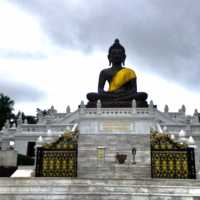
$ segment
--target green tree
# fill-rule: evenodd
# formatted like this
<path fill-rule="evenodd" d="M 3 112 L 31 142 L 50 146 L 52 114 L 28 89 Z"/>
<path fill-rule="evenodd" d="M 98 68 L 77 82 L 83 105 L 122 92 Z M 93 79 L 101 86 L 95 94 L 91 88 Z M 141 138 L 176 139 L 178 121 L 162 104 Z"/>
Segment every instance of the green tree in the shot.
<path fill-rule="evenodd" d="M 27 119 L 28 124 L 36 124 L 38 121 L 38 119 L 34 116 L 29 115 L 25 115 L 25 119 Z"/>
<path fill-rule="evenodd" d="M 1 93 L 0 94 L 0 130 L 1 130 L 5 123 L 7 119 L 9 120 L 12 116 L 13 115 L 12 112 L 14 108 L 13 109 L 14 103 L 14 101 L 10 99 L 11 98 Z"/>

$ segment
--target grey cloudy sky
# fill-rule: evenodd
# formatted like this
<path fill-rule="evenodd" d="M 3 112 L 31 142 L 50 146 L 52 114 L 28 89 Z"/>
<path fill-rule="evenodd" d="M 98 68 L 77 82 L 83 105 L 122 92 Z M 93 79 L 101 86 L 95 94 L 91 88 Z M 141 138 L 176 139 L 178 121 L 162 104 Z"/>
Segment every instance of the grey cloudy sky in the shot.
<path fill-rule="evenodd" d="M 83 0 L 14 0 L 10 1 L 0 1 L 0 25 L 1 29 L 0 40 L 0 91 L 14 98 L 18 108 L 33 112 L 38 107 L 44 109 L 51 104 L 62 107 L 73 104 L 75 109 L 88 92 L 97 91 L 98 76 L 101 69 L 109 66 L 106 56 L 109 47 L 113 42 L 115 38 L 119 38 L 122 44 L 126 49 L 128 65 L 135 70 L 138 76 L 139 90 L 149 93 L 149 100 L 153 99 L 157 105 L 169 104 L 178 110 L 177 105 L 185 104 L 193 109 L 199 107 L 200 97 L 198 93 L 200 86 L 199 78 L 200 70 L 200 39 L 199 35 L 200 29 L 199 23 L 200 19 L 199 9 L 200 5 L 200 0 L 110 0 L 97 0 L 93 1 Z"/>
<path fill-rule="evenodd" d="M 10 97 L 16 101 L 23 101 L 21 102 L 28 101 L 37 101 L 41 98 L 43 98 L 45 97 L 45 93 L 37 88 L 35 88 L 27 83 L 23 83 L 7 80 L 2 80 L 1 78 L 0 83 L 0 89 L 1 93 L 6 94 L 10 94 Z"/>
<path fill-rule="evenodd" d="M 190 1 L 186 0 L 168 0 L 164 1 L 156 0 L 126 0 L 122 1 L 116 0 L 107 0 L 85 1 L 79 1 L 31 0 L 33 1 L 14 0 L 15 4 L 39 18 L 42 28 L 55 43 L 65 48 L 74 49 L 78 49 L 86 52 L 95 51 L 95 49 L 99 49 L 107 51 L 107 47 L 115 37 L 119 37 L 127 50 L 128 57 L 135 64 L 146 70 L 152 71 L 167 79 L 177 82 L 191 89 L 200 89 L 200 82 L 198 81 L 200 72 L 200 55 L 200 39 L 199 35 L 200 29 L 199 23 L 200 19 L 200 14 L 199 10 L 200 2 L 197 0 Z"/>

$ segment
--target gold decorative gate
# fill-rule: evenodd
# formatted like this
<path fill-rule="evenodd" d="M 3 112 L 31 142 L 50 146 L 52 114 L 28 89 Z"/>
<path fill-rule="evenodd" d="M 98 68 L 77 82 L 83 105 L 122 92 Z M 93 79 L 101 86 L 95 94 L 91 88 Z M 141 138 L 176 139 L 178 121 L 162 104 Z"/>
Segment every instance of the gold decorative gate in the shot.
<path fill-rule="evenodd" d="M 50 144 L 46 144 L 41 147 L 37 148 L 36 169 L 36 176 L 39 177 L 76 177 L 77 175 L 77 165 L 78 143 L 78 139 L 72 134 L 67 134 L 65 133 L 64 135 L 60 137 L 57 141 Z"/>
<path fill-rule="evenodd" d="M 181 144 L 173 141 L 168 134 L 155 133 L 151 133 L 150 137 L 151 145 L 151 174 L 152 178 L 178 178 L 182 179 L 187 178 L 194 179 L 196 178 L 195 167 L 195 163 L 194 148 L 190 148 L 185 144 Z"/>

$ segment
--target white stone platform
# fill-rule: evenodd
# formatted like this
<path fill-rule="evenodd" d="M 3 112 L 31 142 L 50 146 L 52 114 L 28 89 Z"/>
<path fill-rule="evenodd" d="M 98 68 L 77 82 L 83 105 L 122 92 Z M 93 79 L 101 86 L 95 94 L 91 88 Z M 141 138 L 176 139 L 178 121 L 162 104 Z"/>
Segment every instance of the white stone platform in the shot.
<path fill-rule="evenodd" d="M 11 177 L 13 178 L 17 178 L 21 177 L 22 178 L 26 178 L 24 177 L 28 178 L 32 177 L 35 173 L 35 167 L 33 166 L 18 166 L 17 170 L 13 173 Z"/>

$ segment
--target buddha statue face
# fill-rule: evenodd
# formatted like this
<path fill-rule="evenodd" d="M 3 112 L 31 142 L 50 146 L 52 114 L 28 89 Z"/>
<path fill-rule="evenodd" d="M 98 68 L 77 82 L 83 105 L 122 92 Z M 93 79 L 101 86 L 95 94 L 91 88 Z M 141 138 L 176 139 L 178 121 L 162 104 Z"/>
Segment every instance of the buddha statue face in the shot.
<path fill-rule="evenodd" d="M 110 65 L 113 64 L 111 65 L 116 65 L 121 66 L 122 63 L 124 66 L 125 58 L 126 58 L 125 51 L 124 47 L 120 44 L 118 39 L 116 39 L 114 43 L 110 48 L 109 51 L 108 58 Z"/>

